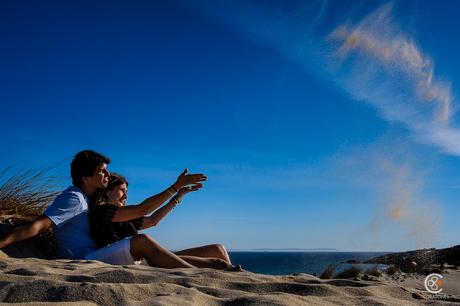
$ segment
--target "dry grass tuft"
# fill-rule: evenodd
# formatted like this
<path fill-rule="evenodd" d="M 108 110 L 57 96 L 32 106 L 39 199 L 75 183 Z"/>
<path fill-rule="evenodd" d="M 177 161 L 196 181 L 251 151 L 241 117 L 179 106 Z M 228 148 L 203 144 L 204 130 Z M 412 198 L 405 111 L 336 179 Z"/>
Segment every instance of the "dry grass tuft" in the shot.
<path fill-rule="evenodd" d="M 334 278 L 341 279 L 349 279 L 357 277 L 362 271 L 360 268 L 354 267 L 352 267 L 348 269 L 341 272 L 334 276 Z"/>
<path fill-rule="evenodd" d="M 386 270 L 386 273 L 389 275 L 394 275 L 395 273 L 399 273 L 400 271 L 400 269 L 394 265 L 389 266 Z"/>
<path fill-rule="evenodd" d="M 27 170 L 17 170 L 15 166 L 11 166 L 0 172 L 0 222 L 9 221 L 14 224 L 23 223 L 34 219 L 41 214 L 57 195 L 57 191 L 60 186 L 58 184 L 58 177 L 49 175 L 50 169 L 38 170 L 33 169 Z"/>
<path fill-rule="evenodd" d="M 330 265 L 321 273 L 320 278 L 323 279 L 331 279 L 333 276 L 336 270 L 336 266 Z"/>
<path fill-rule="evenodd" d="M 382 272 L 378 269 L 377 265 L 372 268 L 366 271 L 366 275 L 367 273 L 368 275 L 377 277 L 381 276 Z"/>

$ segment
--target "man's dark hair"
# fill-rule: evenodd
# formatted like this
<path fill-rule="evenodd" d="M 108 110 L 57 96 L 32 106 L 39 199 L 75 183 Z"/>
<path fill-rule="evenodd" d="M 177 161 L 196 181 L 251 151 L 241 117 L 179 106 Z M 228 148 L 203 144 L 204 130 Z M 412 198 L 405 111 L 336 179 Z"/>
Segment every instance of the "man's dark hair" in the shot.
<path fill-rule="evenodd" d="M 72 181 L 73 185 L 80 188 L 83 184 L 83 177 L 89 177 L 93 175 L 97 167 L 104 163 L 109 164 L 111 160 L 107 157 L 97 152 L 90 150 L 85 150 L 77 153 L 71 163 L 71 173 Z"/>

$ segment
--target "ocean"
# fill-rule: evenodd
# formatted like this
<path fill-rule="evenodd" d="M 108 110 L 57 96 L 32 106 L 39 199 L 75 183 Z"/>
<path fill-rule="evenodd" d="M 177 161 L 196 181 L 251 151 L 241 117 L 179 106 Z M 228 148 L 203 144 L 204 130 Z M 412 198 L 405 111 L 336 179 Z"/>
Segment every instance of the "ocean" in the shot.
<path fill-rule="evenodd" d="M 273 275 L 286 275 L 300 273 L 315 274 L 319 275 L 330 265 L 337 265 L 337 271 L 341 271 L 353 266 L 357 266 L 365 270 L 376 266 L 372 264 L 347 264 L 346 261 L 354 259 L 361 262 L 374 257 L 386 254 L 381 252 L 275 252 L 271 251 L 267 252 L 246 252 L 228 252 L 233 264 L 240 264 L 244 269 L 252 272 Z M 378 268 L 386 268 L 383 265 Z"/>

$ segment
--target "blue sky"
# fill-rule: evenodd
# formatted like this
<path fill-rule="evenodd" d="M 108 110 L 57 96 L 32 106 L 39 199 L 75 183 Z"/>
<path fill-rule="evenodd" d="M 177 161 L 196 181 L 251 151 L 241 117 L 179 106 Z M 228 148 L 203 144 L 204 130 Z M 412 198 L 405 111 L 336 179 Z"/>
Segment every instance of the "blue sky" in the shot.
<path fill-rule="evenodd" d="M 343 250 L 400 250 L 423 247 L 442 247 L 458 244 L 460 214 L 457 203 L 460 192 L 460 134 L 456 93 L 460 82 L 457 3 L 428 1 L 310 1 L 107 1 L 25 1 L 0 3 L 0 98 L 3 116 L 0 122 L 0 167 L 18 163 L 24 167 L 54 165 L 63 176 L 63 185 L 70 184 L 68 165 L 76 152 L 89 147 L 113 158 L 109 169 L 126 175 L 130 181 L 129 202 L 134 204 L 170 185 L 184 168 L 207 174 L 209 179 L 204 189 L 191 195 L 157 227 L 146 231 L 162 244 L 173 249 L 221 241 L 230 249 L 331 247 Z"/>

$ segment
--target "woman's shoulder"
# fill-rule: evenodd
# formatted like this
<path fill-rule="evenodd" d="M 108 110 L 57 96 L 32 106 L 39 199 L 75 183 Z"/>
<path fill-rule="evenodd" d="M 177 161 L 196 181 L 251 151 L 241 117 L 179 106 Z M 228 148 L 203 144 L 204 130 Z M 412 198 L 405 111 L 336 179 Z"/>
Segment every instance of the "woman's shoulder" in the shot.
<path fill-rule="evenodd" d="M 111 209 L 115 208 L 118 208 L 118 206 L 114 204 L 110 203 L 102 203 L 98 205 L 97 204 L 97 208 L 108 209 L 113 208 Z"/>
<path fill-rule="evenodd" d="M 118 206 L 114 204 L 108 203 L 102 203 L 98 205 L 96 205 L 95 210 L 96 211 L 100 212 L 103 211 L 116 211 L 118 208 Z"/>
<path fill-rule="evenodd" d="M 115 205 L 110 203 L 104 203 L 97 205 L 94 209 L 93 214 L 92 212 L 93 219 L 103 219 L 109 221 L 113 218 L 118 208 L 119 207 Z"/>

